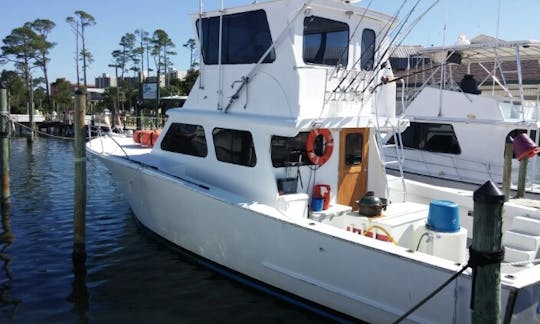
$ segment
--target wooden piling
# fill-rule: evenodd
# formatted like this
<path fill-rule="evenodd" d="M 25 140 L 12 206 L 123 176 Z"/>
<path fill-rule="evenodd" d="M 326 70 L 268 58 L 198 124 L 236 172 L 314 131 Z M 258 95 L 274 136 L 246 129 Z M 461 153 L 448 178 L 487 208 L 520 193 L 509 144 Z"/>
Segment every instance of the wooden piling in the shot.
<path fill-rule="evenodd" d="M 519 162 L 519 168 L 518 181 L 516 198 L 523 198 L 525 193 L 526 175 L 527 174 L 528 156 L 524 156 Z"/>
<path fill-rule="evenodd" d="M 74 203 L 74 238 L 73 257 L 79 259 L 85 259 L 86 252 L 85 249 L 86 242 L 85 233 L 85 220 L 86 198 L 86 161 L 85 138 L 85 129 L 86 95 L 82 90 L 77 90 L 76 93 L 74 129 L 74 167 L 75 175 L 74 184 L 75 188 Z"/>
<path fill-rule="evenodd" d="M 511 180 L 512 167 L 513 147 L 513 139 L 509 136 L 507 136 L 505 143 L 504 155 L 503 176 L 503 180 L 502 185 L 503 193 L 505 197 L 505 201 L 509 200 Z"/>
<path fill-rule="evenodd" d="M 9 137 L 10 128 L 7 104 L 7 89 L 2 81 L 0 84 L 0 132 L 1 158 L 1 183 L 2 187 L 1 204 L 2 209 L 6 209 L 9 208 L 10 200 L 10 179 L 9 156 L 10 135 Z"/>
<path fill-rule="evenodd" d="M 501 305 L 500 266 L 502 252 L 501 248 L 502 228 L 502 213 L 504 202 L 504 196 L 492 181 L 488 181 L 473 193 L 474 207 L 473 234 L 471 249 L 471 259 L 476 265 L 473 269 L 473 294 L 471 302 L 472 308 L 471 319 L 472 323 L 501 323 L 500 315 Z"/>

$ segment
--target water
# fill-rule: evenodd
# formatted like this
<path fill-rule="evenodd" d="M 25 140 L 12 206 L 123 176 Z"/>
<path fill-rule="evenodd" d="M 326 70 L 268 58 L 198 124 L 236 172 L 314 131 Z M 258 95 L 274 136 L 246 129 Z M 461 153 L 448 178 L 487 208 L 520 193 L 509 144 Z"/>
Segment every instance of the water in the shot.
<path fill-rule="evenodd" d="M 202 266 L 157 238 L 138 224 L 106 168 L 94 156 L 87 156 L 87 246 L 86 275 L 74 274 L 72 259 L 73 179 L 73 150 L 71 141 L 37 138 L 30 147 L 23 138 L 13 138 L 10 164 L 11 186 L 11 209 L 3 212 L 0 245 L 0 323 L 99 323 L 104 322 L 127 323 L 192 323 L 224 321 L 232 322 L 285 323 L 309 322 L 313 323 L 326 321 L 304 310 L 231 280 Z M 13 235 L 12 243 L 7 239 L 9 232 Z"/>

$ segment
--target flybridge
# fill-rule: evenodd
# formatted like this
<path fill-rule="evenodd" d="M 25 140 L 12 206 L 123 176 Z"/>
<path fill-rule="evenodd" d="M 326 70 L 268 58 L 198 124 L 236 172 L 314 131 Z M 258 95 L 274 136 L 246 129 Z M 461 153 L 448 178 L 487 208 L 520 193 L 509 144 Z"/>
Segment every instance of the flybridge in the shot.
<path fill-rule="evenodd" d="M 187 106 L 233 113 L 241 113 L 298 118 L 348 117 L 374 113 L 373 96 L 385 90 L 377 88 L 377 93 L 371 93 L 382 76 L 391 72 L 389 68 L 380 68 L 387 59 L 384 54 L 388 44 L 383 41 L 386 30 L 392 25 L 392 17 L 357 7 L 352 7 L 343 1 L 274 1 L 252 4 L 247 11 L 245 7 L 202 13 L 193 18 L 201 53 L 201 75 L 188 100 Z M 394 103 L 387 100 L 387 106 L 378 108 L 381 115 L 394 115 Z M 267 101 L 253 103 L 265 93 L 274 93 Z M 393 91 L 393 85 L 388 85 L 389 91 Z"/>

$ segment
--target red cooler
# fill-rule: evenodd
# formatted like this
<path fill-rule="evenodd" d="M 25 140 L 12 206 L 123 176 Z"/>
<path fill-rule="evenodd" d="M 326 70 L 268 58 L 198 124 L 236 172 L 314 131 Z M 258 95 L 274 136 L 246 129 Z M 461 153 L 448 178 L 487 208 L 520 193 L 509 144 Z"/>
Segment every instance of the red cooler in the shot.
<path fill-rule="evenodd" d="M 325 210 L 329 208 L 330 196 L 331 190 L 330 185 L 326 184 L 318 184 L 314 186 L 313 191 L 313 197 L 322 198 L 324 199 L 323 210 Z"/>

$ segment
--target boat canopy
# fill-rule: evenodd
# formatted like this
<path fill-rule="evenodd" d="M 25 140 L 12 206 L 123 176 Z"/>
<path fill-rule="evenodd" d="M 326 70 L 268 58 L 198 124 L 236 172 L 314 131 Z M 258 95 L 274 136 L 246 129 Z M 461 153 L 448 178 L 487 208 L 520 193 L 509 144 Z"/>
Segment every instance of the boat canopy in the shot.
<path fill-rule="evenodd" d="M 429 57 L 436 62 L 444 62 L 451 53 L 459 53 L 461 56 L 461 63 L 468 64 L 474 63 L 491 62 L 498 60 L 499 62 L 508 61 L 516 61 L 516 56 L 519 56 L 521 60 L 536 59 L 540 56 L 540 41 L 534 40 L 506 41 L 500 40 L 483 43 L 464 44 L 449 46 L 445 46 L 424 48 L 419 50 L 420 56 L 425 56 Z"/>

